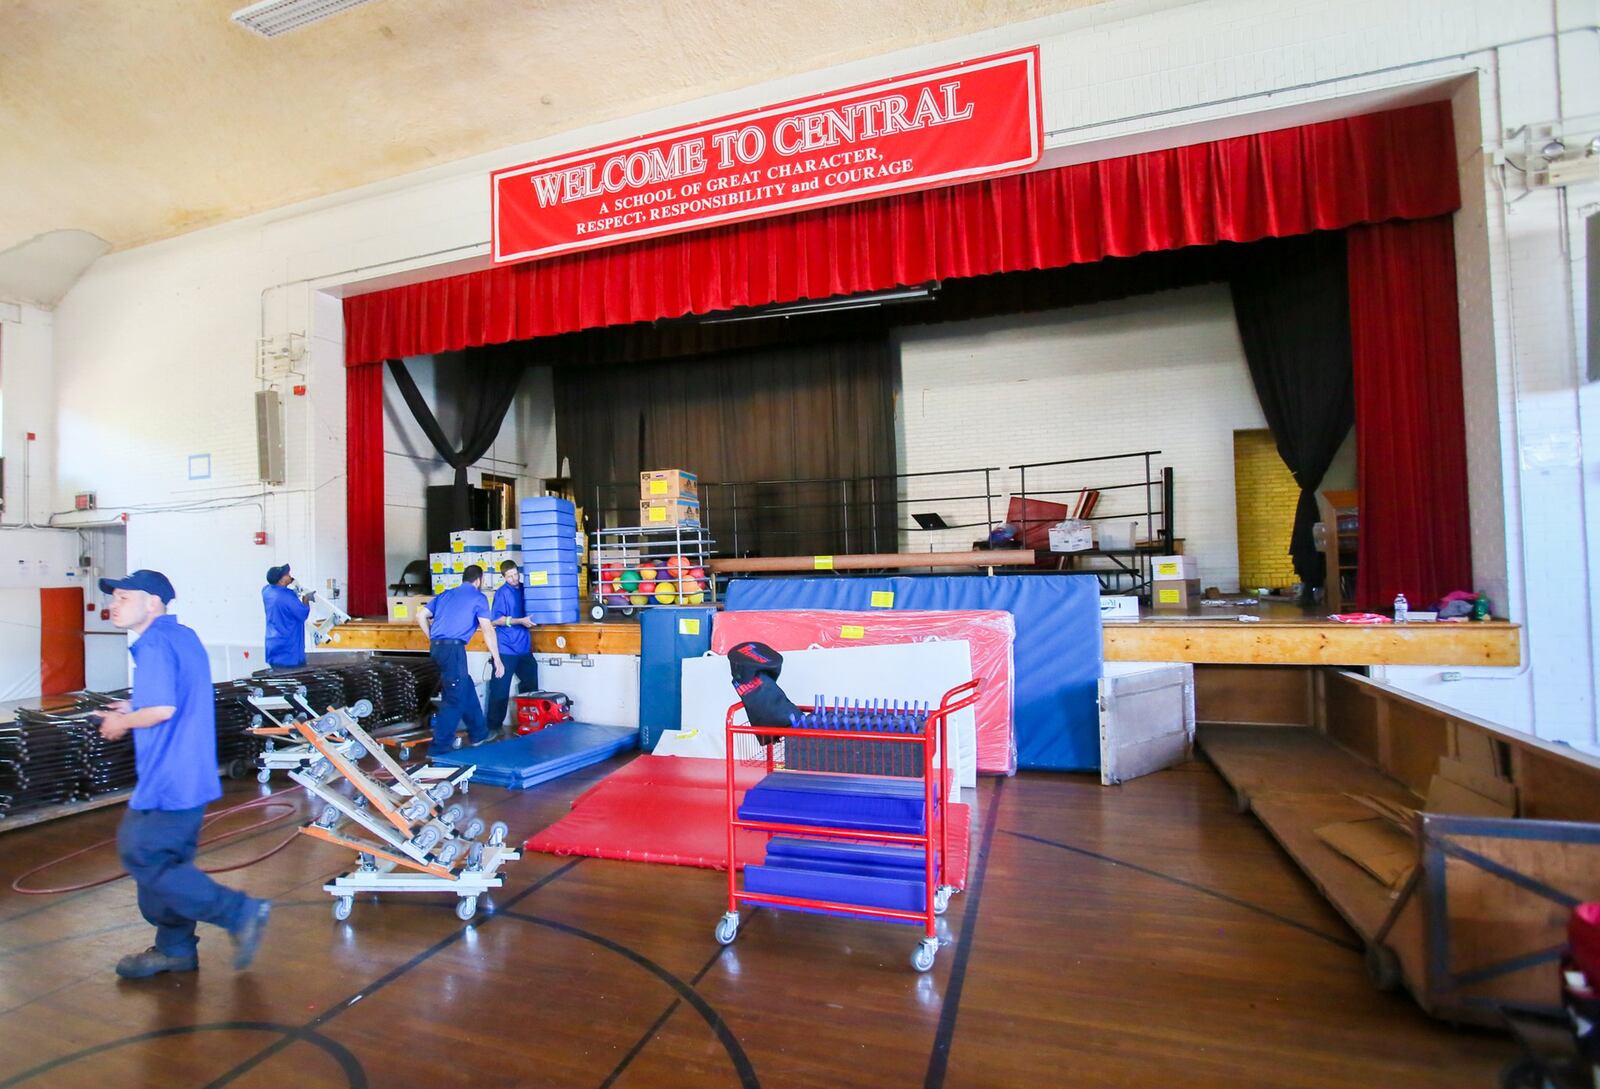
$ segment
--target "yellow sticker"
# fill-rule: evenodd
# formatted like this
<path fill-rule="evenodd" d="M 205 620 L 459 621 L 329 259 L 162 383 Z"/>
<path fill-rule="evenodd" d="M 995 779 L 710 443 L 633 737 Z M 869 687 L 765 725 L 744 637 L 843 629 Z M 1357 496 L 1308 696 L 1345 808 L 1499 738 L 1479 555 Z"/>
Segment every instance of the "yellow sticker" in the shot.
<path fill-rule="evenodd" d="M 863 626 L 847 625 L 840 628 L 840 637 L 846 639 L 862 639 L 865 635 L 865 630 Z"/>
<path fill-rule="evenodd" d="M 451 551 L 457 553 L 461 553 L 465 551 L 465 542 L 461 541 L 451 541 Z"/>
<path fill-rule="evenodd" d="M 543 586 L 548 585 L 549 580 L 547 571 L 527 571 L 527 584 L 531 586 Z"/>
<path fill-rule="evenodd" d="M 894 592 L 890 591 L 873 591 L 871 594 L 871 607 L 876 608 L 892 608 L 894 601 Z"/>
<path fill-rule="evenodd" d="M 819 555 L 814 557 L 814 570 L 832 570 L 834 567 L 834 558 L 831 556 L 823 556 Z"/>
<path fill-rule="evenodd" d="M 665 480 L 652 480 L 650 483 L 650 494 L 655 495 L 664 495 L 668 494 L 668 482 Z"/>
<path fill-rule="evenodd" d="M 1177 604 L 1180 600 L 1180 592 L 1175 589 L 1160 589 L 1158 593 L 1159 602 L 1165 604 Z"/>
<path fill-rule="evenodd" d="M 408 607 L 402 603 L 397 603 L 394 607 L 394 616 L 398 618 L 403 618 L 408 616 Z"/>
<path fill-rule="evenodd" d="M 1181 569 L 1181 561 L 1164 561 L 1157 563 L 1156 568 L 1158 574 L 1165 575 L 1175 575 L 1180 573 Z"/>
<path fill-rule="evenodd" d="M 649 511 L 649 520 L 653 522 L 662 522 L 666 521 L 667 515 L 666 509 L 662 507 L 652 507 Z"/>
<path fill-rule="evenodd" d="M 699 618 L 680 618 L 678 626 L 679 634 L 682 635 L 699 636 L 700 632 L 701 622 Z"/>

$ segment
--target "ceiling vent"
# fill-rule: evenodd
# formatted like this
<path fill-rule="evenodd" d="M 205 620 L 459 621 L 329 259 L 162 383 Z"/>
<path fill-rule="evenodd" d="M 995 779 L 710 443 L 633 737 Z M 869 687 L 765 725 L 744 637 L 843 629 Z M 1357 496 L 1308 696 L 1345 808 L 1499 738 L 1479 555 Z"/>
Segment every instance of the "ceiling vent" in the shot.
<path fill-rule="evenodd" d="M 230 18 L 237 24 L 263 37 L 272 38 L 300 28 L 363 4 L 369 0 L 263 0 L 234 12 Z"/>

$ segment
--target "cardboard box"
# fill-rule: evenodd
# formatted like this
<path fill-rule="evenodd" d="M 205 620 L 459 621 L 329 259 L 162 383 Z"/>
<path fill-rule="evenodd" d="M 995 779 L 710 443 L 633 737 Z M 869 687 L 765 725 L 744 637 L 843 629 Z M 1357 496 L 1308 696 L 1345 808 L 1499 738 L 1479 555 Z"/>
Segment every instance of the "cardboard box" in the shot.
<path fill-rule="evenodd" d="M 1050 551 L 1063 553 L 1089 550 L 1094 547 L 1093 528 L 1087 524 L 1076 522 L 1063 522 L 1049 527 L 1048 538 Z"/>
<path fill-rule="evenodd" d="M 433 595 L 411 595 L 389 596 L 388 601 L 388 619 L 393 622 L 408 623 L 415 623 L 418 615 L 417 609 L 432 600 Z"/>
<path fill-rule="evenodd" d="M 483 552 L 491 550 L 493 534 L 489 531 L 469 531 L 455 531 L 450 534 L 451 551 L 456 553 L 467 552 Z"/>
<path fill-rule="evenodd" d="M 490 547 L 492 551 L 503 552 L 507 551 L 520 550 L 520 531 L 515 529 L 493 530 L 491 534 Z"/>
<path fill-rule="evenodd" d="M 1151 594 L 1152 608 L 1156 610 L 1187 610 L 1190 606 L 1198 603 L 1201 597 L 1200 583 L 1196 578 L 1183 581 L 1166 580 L 1153 583 Z"/>
<path fill-rule="evenodd" d="M 1402 885 L 1416 864 L 1417 848 L 1414 840 L 1381 818 L 1335 823 L 1316 828 L 1314 834 L 1331 848 L 1361 867 L 1387 887 L 1394 888 Z"/>
<path fill-rule="evenodd" d="M 698 485 L 696 475 L 681 469 L 662 469 L 640 473 L 640 497 L 643 502 L 662 499 L 689 498 L 698 499 Z"/>
<path fill-rule="evenodd" d="M 1152 559 L 1152 578 L 1157 581 L 1190 581 L 1199 579 L 1197 564 L 1195 558 L 1189 555 L 1177 555 L 1173 556 L 1157 556 Z"/>
<path fill-rule="evenodd" d="M 1099 600 L 1102 621 L 1136 621 L 1139 617 L 1139 602 L 1136 597 L 1121 595 L 1102 595 Z"/>
<path fill-rule="evenodd" d="M 677 525 L 699 525 L 701 516 L 700 506 L 697 500 L 682 497 L 665 500 L 640 500 L 640 525 L 646 528 Z"/>
<path fill-rule="evenodd" d="M 455 570 L 454 566 L 456 554 L 451 552 L 437 552 L 429 554 L 429 565 L 431 574 L 441 574 Z"/>

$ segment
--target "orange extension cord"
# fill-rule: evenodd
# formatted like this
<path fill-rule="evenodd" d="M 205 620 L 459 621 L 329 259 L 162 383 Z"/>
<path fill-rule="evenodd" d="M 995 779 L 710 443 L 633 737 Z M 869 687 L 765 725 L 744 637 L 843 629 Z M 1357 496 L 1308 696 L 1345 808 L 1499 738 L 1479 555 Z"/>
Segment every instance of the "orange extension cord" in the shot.
<path fill-rule="evenodd" d="M 275 824 L 295 814 L 299 806 L 281 799 L 282 792 L 276 792 L 217 812 L 207 817 L 202 824 L 202 829 L 231 815 L 257 807 L 274 807 L 282 811 L 277 815 L 258 820 L 242 827 L 199 841 L 198 846 L 202 847 L 228 841 L 250 832 Z M 128 876 L 125 871 L 80 884 L 41 888 L 23 887 L 28 878 L 88 853 L 116 843 L 116 836 L 97 842 L 35 867 L 18 876 L 11 884 L 12 891 L 24 895 L 56 895 L 96 888 Z M 270 850 L 242 862 L 201 871 L 210 874 L 219 874 L 241 869 L 260 863 L 280 852 L 298 837 L 298 828 Z"/>

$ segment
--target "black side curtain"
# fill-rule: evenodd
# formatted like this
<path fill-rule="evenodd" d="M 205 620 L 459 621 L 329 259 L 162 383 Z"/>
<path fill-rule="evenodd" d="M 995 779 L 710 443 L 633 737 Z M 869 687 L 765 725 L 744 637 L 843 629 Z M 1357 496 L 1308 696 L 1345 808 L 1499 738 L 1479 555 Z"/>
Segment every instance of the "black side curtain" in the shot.
<path fill-rule="evenodd" d="M 1235 265 L 1230 280 L 1236 318 L 1253 384 L 1278 450 L 1301 489 L 1289 549 L 1295 570 L 1306 588 L 1324 585 L 1326 561 L 1313 542 L 1312 527 L 1318 516 L 1315 493 L 1340 446 L 1355 422 L 1346 246 L 1343 232 L 1320 233 L 1259 242 L 1249 246 L 1249 256 Z"/>
<path fill-rule="evenodd" d="M 885 333 L 855 339 L 754 347 L 662 362 L 561 365 L 554 370 L 558 458 L 567 463 L 580 503 L 612 525 L 638 525 L 637 473 L 653 468 L 684 468 L 699 475 L 706 516 L 720 552 L 742 555 L 828 555 L 847 552 L 898 551 L 895 490 L 894 398 L 899 379 L 898 351 Z"/>
<path fill-rule="evenodd" d="M 410 411 L 442 459 L 454 468 L 451 525 L 471 525 L 467 469 L 487 452 L 497 436 L 514 397 L 528 361 L 527 344 L 513 343 L 470 349 L 437 357 L 441 362 L 440 380 L 453 384 L 459 413 L 460 449 L 456 448 L 447 436 L 401 359 L 387 361 L 397 386 Z"/>

